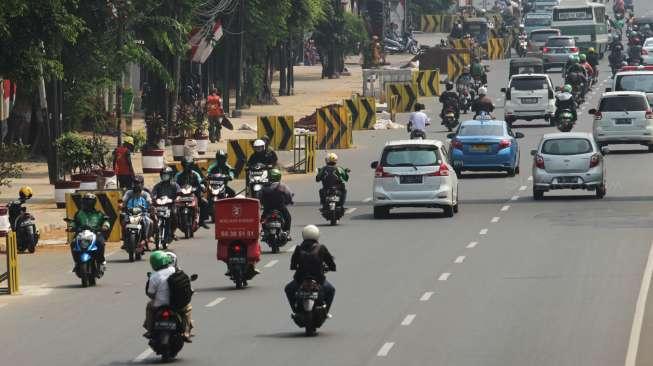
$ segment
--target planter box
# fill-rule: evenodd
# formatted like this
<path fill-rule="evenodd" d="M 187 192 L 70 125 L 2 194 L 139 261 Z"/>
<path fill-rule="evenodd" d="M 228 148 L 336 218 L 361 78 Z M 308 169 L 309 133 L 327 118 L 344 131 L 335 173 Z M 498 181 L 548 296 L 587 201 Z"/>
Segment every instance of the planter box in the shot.
<path fill-rule="evenodd" d="M 79 189 L 84 190 L 97 190 L 98 187 L 97 182 L 98 175 L 94 174 L 77 174 L 71 176 L 72 180 L 81 182 L 79 188 Z"/>
<path fill-rule="evenodd" d="M 161 149 L 149 149 L 151 150 L 142 151 L 142 161 L 143 173 L 159 173 L 165 166 L 165 157 L 164 159 L 165 150 Z M 174 148 L 173 153 L 174 155 Z"/>
<path fill-rule="evenodd" d="M 99 190 L 108 189 L 117 189 L 118 185 L 117 176 L 113 170 L 99 170 L 97 176 L 97 186 Z"/>
<path fill-rule="evenodd" d="M 172 139 L 172 149 L 173 159 L 177 161 L 181 161 L 183 158 L 184 152 L 184 148 L 186 141 L 186 139 L 182 137 L 177 137 Z"/>
<path fill-rule="evenodd" d="M 196 138 L 197 148 L 197 152 L 199 155 L 203 155 L 207 152 L 209 143 L 209 137 L 208 135 L 206 136 L 200 136 Z"/>
<path fill-rule="evenodd" d="M 79 181 L 60 181 L 55 183 L 55 201 L 57 205 L 57 208 L 65 208 L 65 197 L 66 193 L 75 193 L 76 190 L 80 188 L 81 182 Z"/>
<path fill-rule="evenodd" d="M 5 237 L 7 234 L 11 229 L 8 213 L 8 208 L 3 206 L 4 207 L 0 207 L 0 237 Z"/>

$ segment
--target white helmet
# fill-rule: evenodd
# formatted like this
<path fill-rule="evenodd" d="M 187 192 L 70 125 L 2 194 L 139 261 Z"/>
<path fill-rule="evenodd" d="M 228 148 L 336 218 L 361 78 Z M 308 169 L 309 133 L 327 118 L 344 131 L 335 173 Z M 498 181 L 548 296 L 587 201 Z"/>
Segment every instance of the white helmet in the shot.
<path fill-rule="evenodd" d="M 486 95 L 487 93 L 487 88 L 485 87 L 480 87 L 478 90 L 478 94 L 481 95 Z"/>
<path fill-rule="evenodd" d="M 319 239 L 320 233 L 319 229 L 317 226 L 310 224 L 312 225 L 308 225 L 303 228 L 302 233 L 303 240 L 313 240 L 317 241 Z"/>
<path fill-rule="evenodd" d="M 254 141 L 253 146 L 254 148 L 259 147 L 265 147 L 265 143 L 262 139 L 258 139 Z"/>

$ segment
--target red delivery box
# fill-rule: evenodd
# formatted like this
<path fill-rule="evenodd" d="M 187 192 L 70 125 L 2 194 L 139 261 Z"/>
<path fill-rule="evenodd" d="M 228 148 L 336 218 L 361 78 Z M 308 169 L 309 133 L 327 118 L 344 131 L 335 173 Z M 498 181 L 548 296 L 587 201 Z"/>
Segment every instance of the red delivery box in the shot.
<path fill-rule="evenodd" d="M 260 205 L 258 199 L 244 198 L 233 198 L 216 201 L 214 205 L 215 219 L 215 238 L 219 240 L 224 239 L 249 239 L 258 240 L 260 233 Z"/>

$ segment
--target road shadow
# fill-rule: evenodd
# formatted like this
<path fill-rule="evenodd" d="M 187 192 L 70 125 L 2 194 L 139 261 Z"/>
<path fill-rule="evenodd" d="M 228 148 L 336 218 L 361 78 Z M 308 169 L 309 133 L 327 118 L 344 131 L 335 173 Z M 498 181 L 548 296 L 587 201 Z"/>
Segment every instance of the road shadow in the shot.
<path fill-rule="evenodd" d="M 375 219 L 373 214 L 362 214 L 351 217 L 351 220 L 376 220 L 380 221 L 387 220 L 400 220 L 413 219 L 436 218 L 440 218 L 445 219 L 444 213 L 440 211 L 413 212 L 394 212 L 390 211 L 389 215 L 387 217 L 380 219 Z M 421 208 L 416 208 L 416 210 L 424 210 Z"/>
<path fill-rule="evenodd" d="M 512 178 L 507 175 L 507 173 L 489 173 L 485 172 L 481 173 L 467 172 L 463 172 L 459 175 L 459 179 L 489 179 L 508 178 Z"/>
<path fill-rule="evenodd" d="M 198 288 L 194 288 L 195 293 L 203 293 L 224 292 L 243 291 L 247 291 L 247 289 L 252 287 L 252 286 L 248 284 L 247 288 L 241 289 L 237 289 L 235 285 L 221 286 L 212 287 Z"/>
<path fill-rule="evenodd" d="M 258 334 L 254 336 L 257 338 L 262 338 L 285 339 L 300 339 L 298 338 L 314 339 L 322 337 L 327 337 L 331 336 L 330 333 L 323 332 L 318 330 L 315 336 L 310 337 L 305 335 L 304 330 L 298 328 L 298 331 L 288 332 L 290 331 L 273 333 L 263 334 Z"/>
<path fill-rule="evenodd" d="M 119 259 L 111 259 L 107 260 L 107 263 L 127 263 L 125 264 L 132 263 L 137 263 L 142 261 L 144 260 L 139 261 L 133 260 L 135 261 L 131 262 L 130 263 L 129 258 L 123 258 Z"/>
<path fill-rule="evenodd" d="M 543 128 L 550 127 L 554 127 L 556 126 L 552 126 L 547 122 L 542 122 L 544 123 L 533 124 L 535 123 L 523 124 L 518 124 L 514 123 L 512 124 L 512 128 L 528 129 Z M 527 123 L 529 122 L 524 122 Z"/>
<path fill-rule="evenodd" d="M 50 286 L 50 288 L 55 289 L 78 289 L 82 288 L 82 287 L 80 283 L 77 283 L 73 284 L 66 284 L 54 286 Z"/>
<path fill-rule="evenodd" d="M 136 362 L 132 360 L 124 361 L 115 361 L 108 363 L 102 364 L 102 366 L 132 366 L 136 364 L 139 365 L 153 365 L 176 364 L 187 364 L 194 360 L 185 360 L 187 359 L 177 357 L 177 358 L 167 361 L 165 361 L 159 356 L 152 354 L 147 358 L 143 360 Z"/>
<path fill-rule="evenodd" d="M 636 149 L 624 150 L 626 149 L 618 150 L 614 150 L 610 149 L 609 153 L 606 155 L 640 155 L 649 154 L 651 153 L 647 150 L 649 149 Z"/>

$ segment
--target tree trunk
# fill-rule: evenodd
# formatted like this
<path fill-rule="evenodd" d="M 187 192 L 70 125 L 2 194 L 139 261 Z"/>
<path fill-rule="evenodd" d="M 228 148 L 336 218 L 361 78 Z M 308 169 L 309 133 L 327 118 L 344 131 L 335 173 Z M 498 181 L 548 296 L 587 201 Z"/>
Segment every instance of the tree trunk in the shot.
<path fill-rule="evenodd" d="M 283 42 L 280 42 L 277 49 L 279 62 L 278 61 L 280 71 L 279 80 L 279 96 L 283 96 L 288 95 L 287 78 L 287 71 L 286 48 Z"/>
<path fill-rule="evenodd" d="M 295 61 L 293 43 L 292 38 L 289 37 L 286 52 L 287 50 L 287 54 L 286 58 L 288 70 L 287 75 L 287 95 L 294 95 L 294 69 Z"/>

